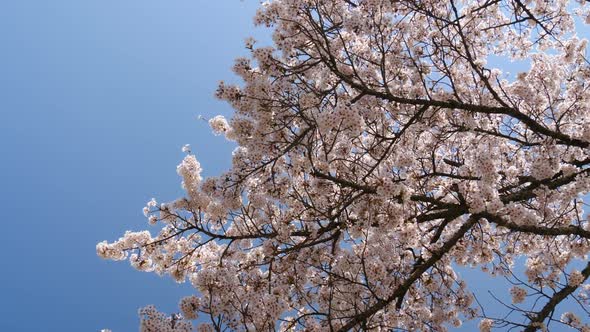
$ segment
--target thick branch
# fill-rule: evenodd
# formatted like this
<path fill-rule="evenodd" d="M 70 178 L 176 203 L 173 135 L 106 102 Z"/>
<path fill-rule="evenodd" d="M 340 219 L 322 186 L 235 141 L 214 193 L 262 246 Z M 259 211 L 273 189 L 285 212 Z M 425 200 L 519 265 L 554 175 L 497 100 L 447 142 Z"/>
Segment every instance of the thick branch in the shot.
<path fill-rule="evenodd" d="M 458 230 L 449 240 L 442 245 L 440 249 L 432 253 L 432 256 L 421 264 L 415 267 L 413 271 L 403 283 L 397 287 L 391 296 L 384 300 L 380 300 L 370 307 L 350 320 L 337 331 L 341 332 L 348 331 L 387 306 L 396 299 L 403 297 L 413 284 L 417 280 L 422 276 L 422 274 L 433 266 L 449 251 L 453 248 L 456 244 L 473 226 L 477 222 L 480 217 L 476 215 L 472 215 Z"/>
<path fill-rule="evenodd" d="M 577 235 L 585 238 L 590 239 L 590 231 L 584 229 L 580 227 L 572 225 L 552 227 L 547 227 L 536 225 L 523 225 L 512 222 L 509 222 L 496 215 L 494 215 L 488 212 L 481 213 L 482 217 L 495 224 L 509 229 L 515 231 L 526 233 L 530 233 L 538 235 L 550 236 L 569 235 Z"/>
<path fill-rule="evenodd" d="M 568 285 L 559 291 L 555 293 L 540 311 L 530 321 L 529 325 L 525 328 L 524 332 L 532 332 L 536 331 L 540 329 L 540 325 L 555 309 L 557 305 L 571 294 L 577 289 L 579 285 Z M 590 275 L 590 261 L 586 266 L 581 272 L 584 277 L 584 282 Z"/>

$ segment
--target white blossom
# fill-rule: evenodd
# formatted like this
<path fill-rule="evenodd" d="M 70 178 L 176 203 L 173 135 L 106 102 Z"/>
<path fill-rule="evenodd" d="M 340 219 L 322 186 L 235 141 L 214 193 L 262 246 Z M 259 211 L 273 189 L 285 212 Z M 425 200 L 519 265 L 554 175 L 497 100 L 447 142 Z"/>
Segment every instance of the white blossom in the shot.
<path fill-rule="evenodd" d="M 225 133 L 229 131 L 230 127 L 226 119 L 221 115 L 218 115 L 209 120 L 209 124 L 213 131 L 216 135 L 220 135 Z"/>
<path fill-rule="evenodd" d="M 525 299 L 527 294 L 526 290 L 522 288 L 515 286 L 511 288 L 510 293 L 512 297 L 512 302 L 516 304 L 524 302 Z"/>
<path fill-rule="evenodd" d="M 575 19 L 587 19 L 588 6 L 565 0 L 506 2 L 485 1 L 273 0 L 262 4 L 253 21 L 273 29 L 271 44 L 261 48 L 250 38 L 245 42 L 249 55 L 237 58 L 232 68 L 241 84 L 220 83 L 214 95 L 235 109 L 230 119 L 219 115 L 207 120 L 213 132 L 235 142 L 231 167 L 213 178 L 203 179 L 201 165 L 187 144 L 182 148 L 186 155 L 177 168 L 185 194 L 168 202 L 148 201 L 142 212 L 157 232 L 128 232 L 113 242 L 102 241 L 95 246 L 101 258 L 128 261 L 138 270 L 165 275 L 180 283 L 188 280 L 198 294 L 180 299 L 179 314 L 164 314 L 149 306 L 139 311 L 141 331 L 188 331 L 200 312 L 198 331 L 303 330 L 307 331 L 375 329 L 445 331 L 487 313 L 480 311 L 473 294 L 483 286 L 464 281 L 457 269 L 480 269 L 492 276 L 505 276 L 514 285 L 497 296 L 510 296 L 519 309 L 503 319 L 485 318 L 478 324 L 481 331 L 502 327 L 547 329 L 550 313 L 559 318 L 562 290 L 586 304 L 590 299 L 587 268 L 573 269 L 587 263 L 590 252 L 590 225 L 584 211 L 590 187 L 590 68 L 585 58 L 587 40 L 577 37 Z M 584 331 L 582 318 L 565 312 L 562 322 Z M 519 61 L 516 78 L 505 70 L 507 62 Z"/>

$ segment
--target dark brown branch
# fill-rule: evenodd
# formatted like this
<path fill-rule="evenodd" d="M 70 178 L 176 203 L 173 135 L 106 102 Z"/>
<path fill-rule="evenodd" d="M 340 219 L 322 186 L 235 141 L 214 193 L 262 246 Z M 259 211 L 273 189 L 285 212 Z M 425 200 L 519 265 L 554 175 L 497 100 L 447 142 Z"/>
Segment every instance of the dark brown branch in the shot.
<path fill-rule="evenodd" d="M 539 325 L 555 310 L 556 306 L 571 294 L 577 289 L 579 285 L 568 285 L 557 292 L 553 294 L 553 295 L 545 305 L 535 316 L 531 318 L 529 325 L 524 329 L 524 332 L 534 332 L 541 329 Z M 584 277 L 583 283 L 590 275 L 590 261 L 586 266 L 581 272 Z"/>
<path fill-rule="evenodd" d="M 452 249 L 461 238 L 476 224 L 479 219 L 478 215 L 472 215 L 457 231 L 449 240 L 442 245 L 440 249 L 432 253 L 432 256 L 421 264 L 415 267 L 412 273 L 406 278 L 402 284 L 397 287 L 391 296 L 384 300 L 380 300 L 370 307 L 350 320 L 337 331 L 341 332 L 349 331 L 360 323 L 384 308 L 396 299 L 403 298 L 406 293 L 417 279 L 418 280 L 422 275 L 425 272 L 440 260 L 448 251 Z"/>
<path fill-rule="evenodd" d="M 546 236 L 558 236 L 562 235 L 567 236 L 576 235 L 590 240 L 590 231 L 584 229 L 580 227 L 572 225 L 564 226 L 547 227 L 535 225 L 523 225 L 507 221 L 500 217 L 501 216 L 494 215 L 488 212 L 482 212 L 480 216 L 495 224 L 507 228 L 511 230 L 520 232 Z"/>

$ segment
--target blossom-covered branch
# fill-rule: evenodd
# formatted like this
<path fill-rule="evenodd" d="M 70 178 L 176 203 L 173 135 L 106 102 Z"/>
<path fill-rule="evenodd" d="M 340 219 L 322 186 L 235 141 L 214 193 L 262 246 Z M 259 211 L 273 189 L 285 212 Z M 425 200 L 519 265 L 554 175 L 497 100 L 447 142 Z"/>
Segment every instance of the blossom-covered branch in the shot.
<path fill-rule="evenodd" d="M 187 195 L 162 205 L 152 199 L 143 210 L 150 224 L 162 227 L 159 233 L 129 232 L 117 241 L 97 244 L 98 255 L 114 260 L 129 259 L 138 270 L 171 275 L 177 282 L 191 281 L 196 293 L 180 301 L 181 314 L 163 315 L 150 306 L 140 311 L 143 331 L 189 331 L 196 316 L 206 317 L 198 331 L 303 330 L 307 331 L 416 330 L 443 331 L 468 319 L 479 319 L 482 332 L 497 327 L 515 327 L 533 331 L 559 324 L 587 332 L 590 326 L 573 312 L 560 313 L 560 304 L 571 298 L 583 312 L 590 312 L 589 267 L 577 270 L 590 252 L 590 226 L 583 210 L 590 183 L 590 63 L 586 57 L 587 41 L 576 35 L 574 20 L 590 25 L 590 4 L 560 0 L 451 0 L 447 1 L 385 0 L 275 0 L 264 3 L 255 18 L 255 23 L 273 28 L 273 46 L 260 47 L 250 38 L 245 43 L 252 56 L 237 59 L 233 71 L 244 80 L 242 85 L 219 84 L 216 95 L 236 110 L 229 120 L 220 115 L 208 120 L 213 132 L 237 143 L 230 170 L 216 177 L 202 179 L 200 164 L 190 150 L 177 169 Z M 489 317 L 472 294 L 477 287 L 460 278 L 457 267 L 479 268 L 493 276 L 503 275 L 515 285 L 505 294 L 494 294 L 507 308 L 507 316 Z M 510 60 L 526 63 L 513 75 L 500 68 Z M 501 296 L 511 296 L 513 303 L 505 303 Z"/>

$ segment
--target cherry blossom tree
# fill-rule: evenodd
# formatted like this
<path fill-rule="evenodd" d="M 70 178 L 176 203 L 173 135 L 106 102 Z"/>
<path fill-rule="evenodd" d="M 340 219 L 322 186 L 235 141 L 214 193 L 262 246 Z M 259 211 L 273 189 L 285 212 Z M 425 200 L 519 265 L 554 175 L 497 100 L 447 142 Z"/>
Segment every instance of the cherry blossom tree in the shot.
<path fill-rule="evenodd" d="M 200 164 L 190 150 L 177 168 L 186 196 L 167 203 L 149 202 L 144 210 L 149 223 L 161 229 L 155 236 L 148 231 L 128 232 L 117 241 L 97 244 L 100 257 L 116 260 L 128 259 L 137 270 L 166 274 L 180 282 L 190 281 L 196 293 L 180 301 L 180 314 L 166 315 L 149 306 L 140 310 L 142 331 L 190 331 L 195 318 L 198 331 L 253 331 L 270 330 L 347 331 L 352 330 L 443 331 L 474 318 L 482 331 L 513 328 L 526 331 L 575 329 L 589 332 L 590 225 L 584 214 L 584 196 L 590 189 L 590 63 L 585 56 L 588 41 L 576 35 L 576 25 L 590 24 L 590 5 L 583 1 L 549 0 L 275 0 L 262 4 L 254 23 L 273 28 L 273 46 L 260 48 L 252 38 L 245 42 L 252 56 L 237 59 L 233 70 L 244 80 L 239 86 L 220 83 L 215 96 L 230 103 L 235 112 L 228 121 L 221 115 L 208 121 L 214 133 L 236 142 L 231 169 L 217 177 L 202 179 Z M 473 294 L 478 285 L 470 285 L 456 270 L 479 269 L 491 277 L 506 277 L 514 286 L 506 290 L 505 315 L 491 316 Z M 513 61 L 524 63 L 521 73 L 511 74 L 499 67 Z M 558 309 L 565 300 L 576 302 L 578 313 Z"/>

